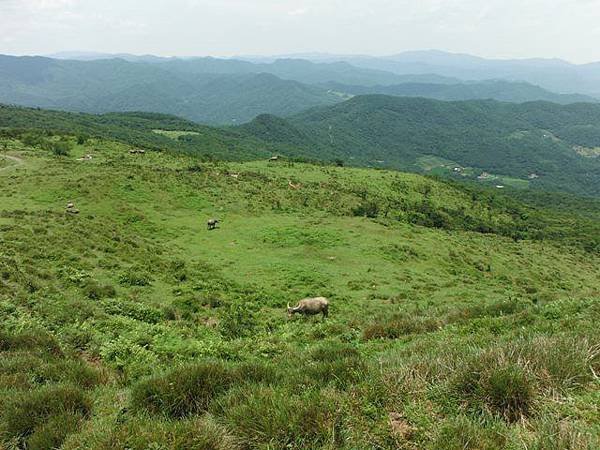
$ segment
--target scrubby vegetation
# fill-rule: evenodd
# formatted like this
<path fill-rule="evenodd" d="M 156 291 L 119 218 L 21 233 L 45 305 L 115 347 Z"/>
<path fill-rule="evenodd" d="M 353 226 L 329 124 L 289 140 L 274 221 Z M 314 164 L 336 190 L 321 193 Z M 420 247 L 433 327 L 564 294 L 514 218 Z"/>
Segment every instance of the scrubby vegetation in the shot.
<path fill-rule="evenodd" d="M 205 162 L 193 156 L 155 152 L 129 154 L 130 145 L 90 133 L 80 142 L 75 134 L 40 134 L 46 142 L 67 142 L 70 154 L 57 157 L 50 147 L 28 140 L 29 130 L 10 129 L 0 137 L 0 157 L 17 154 L 23 163 L 1 168 L 0 179 L 0 448 L 113 449 L 242 449 L 317 448 L 498 449 L 595 448 L 599 447 L 600 299 L 599 211 L 595 202 L 581 199 L 581 212 L 569 202 L 554 210 L 548 197 L 520 202 L 502 194 L 405 173 L 290 162 Z M 305 296 L 326 295 L 331 303 L 329 318 L 287 318 L 285 307 Z M 206 220 L 217 216 L 222 221 L 218 230 L 206 231 Z M 66 203 L 73 202 L 80 214 L 65 213 Z"/>

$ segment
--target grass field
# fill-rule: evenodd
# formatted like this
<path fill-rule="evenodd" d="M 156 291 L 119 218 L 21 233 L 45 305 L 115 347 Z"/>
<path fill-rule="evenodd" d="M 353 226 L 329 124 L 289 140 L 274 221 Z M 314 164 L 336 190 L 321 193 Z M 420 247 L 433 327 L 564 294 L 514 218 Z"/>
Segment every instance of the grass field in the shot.
<path fill-rule="evenodd" d="M 285 448 L 332 449 L 592 449 L 600 447 L 600 331 L 600 255 L 576 231 L 583 227 L 559 215 L 545 222 L 485 196 L 420 175 L 285 162 L 201 163 L 191 157 L 152 152 L 132 155 L 124 144 L 90 139 L 62 157 L 5 138 L 5 154 L 19 157 L 24 162 L 0 173 L 0 447 L 36 449 L 281 449 Z M 307 296 L 327 296 L 331 302 L 330 318 L 287 318 L 285 306 Z M 207 231 L 206 220 L 220 218 L 219 229 Z M 67 202 L 73 202 L 79 214 L 66 213 Z M 92 161 L 76 160 L 91 153 Z"/>
<path fill-rule="evenodd" d="M 176 140 L 180 137 L 183 136 L 191 136 L 198 135 L 201 133 L 190 131 L 178 131 L 166 130 L 162 130 L 156 129 L 158 130 L 153 130 L 153 132 Z"/>

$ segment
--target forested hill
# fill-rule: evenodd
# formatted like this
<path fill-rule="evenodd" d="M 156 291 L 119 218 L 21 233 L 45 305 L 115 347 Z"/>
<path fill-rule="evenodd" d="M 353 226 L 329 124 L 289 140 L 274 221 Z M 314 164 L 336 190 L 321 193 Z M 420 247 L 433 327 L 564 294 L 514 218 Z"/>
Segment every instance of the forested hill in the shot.
<path fill-rule="evenodd" d="M 142 149 L 195 154 L 203 157 L 230 160 L 249 160 L 268 157 L 272 154 L 266 147 L 265 143 L 249 136 L 242 136 L 229 130 L 200 125 L 193 122 L 170 115 L 140 112 L 122 113 L 111 113 L 99 115 L 80 113 L 74 113 L 10 106 L 0 104 L 0 132 L 9 135 L 16 134 L 29 136 L 26 140 L 30 145 L 46 139 L 44 135 L 56 133 L 74 135 L 83 138 L 94 137 L 116 141 Z"/>
<path fill-rule="evenodd" d="M 424 99 L 378 96 L 362 96 L 333 107 L 313 109 L 288 119 L 263 114 L 245 126 L 220 128 L 206 126 L 173 116 L 149 113 L 116 113 L 97 115 L 0 106 L 0 129 L 36 130 L 38 134 L 47 130 L 78 135 L 103 137 L 147 149 L 191 153 L 211 158 L 230 160 L 249 160 L 268 157 L 278 153 L 294 159 L 301 158 L 359 166 L 383 167 L 430 173 L 497 186 L 568 192 L 580 195 L 600 196 L 600 105 L 582 104 L 563 106 L 547 103 L 508 104 L 491 101 L 445 102 Z"/>
<path fill-rule="evenodd" d="M 352 95 L 365 95 L 378 94 L 409 97 L 422 97 L 448 101 L 456 101 L 478 99 L 492 99 L 500 101 L 519 103 L 534 101 L 546 101 L 561 104 L 566 104 L 586 102 L 599 103 L 598 99 L 589 96 L 576 94 L 558 94 L 529 83 L 498 80 L 487 80 L 489 81 L 454 83 L 442 83 L 410 82 L 392 85 L 363 86 L 357 85 L 349 85 L 333 82 L 322 84 L 326 88 Z"/>
<path fill-rule="evenodd" d="M 498 180 L 497 176 L 504 176 L 496 184 L 513 184 L 592 195 L 600 195 L 600 104 L 576 104 L 564 106 L 543 102 L 516 104 L 486 101 L 446 102 L 424 99 L 374 95 L 356 97 L 346 102 L 330 107 L 312 109 L 291 118 L 287 121 L 267 116 L 261 116 L 251 123 L 242 127 L 245 133 L 274 143 L 289 152 L 289 143 L 303 147 L 305 152 L 322 159 L 339 159 L 354 165 L 365 165 L 413 170 L 437 170 L 454 172 L 457 177 L 481 177 L 491 180 Z"/>

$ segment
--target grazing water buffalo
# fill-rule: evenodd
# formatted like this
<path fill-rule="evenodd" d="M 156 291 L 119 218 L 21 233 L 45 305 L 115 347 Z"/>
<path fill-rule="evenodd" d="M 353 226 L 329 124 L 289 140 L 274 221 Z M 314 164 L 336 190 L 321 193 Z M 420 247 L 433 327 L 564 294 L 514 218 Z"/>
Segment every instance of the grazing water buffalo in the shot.
<path fill-rule="evenodd" d="M 299 301 L 295 307 L 290 307 L 289 304 L 287 309 L 289 318 L 295 314 L 312 315 L 323 314 L 323 318 L 328 317 L 328 311 L 329 303 L 327 299 L 323 297 L 318 297 L 314 298 L 309 298 Z"/>
<path fill-rule="evenodd" d="M 219 220 L 215 219 L 209 219 L 207 223 L 207 228 L 208 230 L 212 230 L 216 229 L 217 225 L 219 222 Z"/>

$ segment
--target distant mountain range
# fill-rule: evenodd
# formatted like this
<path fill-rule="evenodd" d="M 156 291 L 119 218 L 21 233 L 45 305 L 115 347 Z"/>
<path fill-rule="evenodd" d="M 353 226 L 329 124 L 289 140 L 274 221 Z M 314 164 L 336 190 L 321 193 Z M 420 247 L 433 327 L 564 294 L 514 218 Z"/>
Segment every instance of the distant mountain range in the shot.
<path fill-rule="evenodd" d="M 166 67 L 162 64 L 134 63 L 119 59 L 88 61 L 59 60 L 37 57 L 20 58 L 0 56 L 0 102 L 22 105 L 93 113 L 131 111 L 159 112 L 177 115 L 199 122 L 213 124 L 233 124 L 245 122 L 264 112 L 280 115 L 289 115 L 314 106 L 331 104 L 344 100 L 344 97 L 320 87 L 282 79 L 268 73 L 221 73 L 209 72 L 195 73 Z"/>
<path fill-rule="evenodd" d="M 454 84 L 441 84 L 417 82 L 383 86 L 366 86 L 348 85 L 332 82 L 321 85 L 337 92 L 341 92 L 351 95 L 361 95 L 378 94 L 407 97 L 421 97 L 447 101 L 469 100 L 476 99 L 492 99 L 505 102 L 520 103 L 532 101 L 546 101 L 561 104 L 568 104 L 584 102 L 596 103 L 600 101 L 594 97 L 577 94 L 558 94 L 525 82 L 512 82 L 501 80 L 489 80 L 478 82 L 466 82 Z"/>
<path fill-rule="evenodd" d="M 445 100 L 492 99 L 511 102 L 548 101 L 563 104 L 579 102 L 597 102 L 594 97 L 576 94 L 558 94 L 528 83 L 498 80 L 468 81 L 433 73 L 397 73 L 352 65 L 369 58 L 349 57 L 354 62 L 315 62 L 299 59 L 282 59 L 258 63 L 233 59 L 201 58 L 163 58 L 154 56 L 116 55 L 80 53 L 57 54 L 59 58 L 0 56 L 0 102 L 13 104 L 93 113 L 139 111 L 173 114 L 202 123 L 233 125 L 248 122 L 258 115 L 267 113 L 283 117 L 293 115 L 312 107 L 332 105 L 348 99 L 355 95 L 378 94 L 401 96 L 415 96 Z"/>
<path fill-rule="evenodd" d="M 558 93 L 576 93 L 600 97 L 600 62 L 587 64 L 573 64 L 563 60 L 535 58 L 527 59 L 488 59 L 470 55 L 431 50 L 406 52 L 386 57 L 376 57 L 361 55 L 339 55 L 317 54 L 285 55 L 288 57 L 294 57 L 322 63 L 327 63 L 343 61 L 357 67 L 386 71 L 400 75 L 428 73 L 463 80 L 500 80 L 527 82 Z M 253 62 L 266 62 L 280 57 L 239 57 Z"/>

